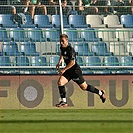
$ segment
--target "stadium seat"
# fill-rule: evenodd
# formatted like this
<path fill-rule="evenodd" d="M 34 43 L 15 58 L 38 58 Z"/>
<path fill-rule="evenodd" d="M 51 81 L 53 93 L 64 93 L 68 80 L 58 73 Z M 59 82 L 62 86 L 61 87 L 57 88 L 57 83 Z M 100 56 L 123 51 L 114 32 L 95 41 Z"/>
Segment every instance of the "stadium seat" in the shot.
<path fill-rule="evenodd" d="M 36 42 L 45 42 L 46 40 L 47 39 L 43 36 L 43 32 L 41 28 L 29 28 L 27 32 L 28 32 L 27 35 L 27 37 L 31 40 L 29 41 Z"/>
<path fill-rule="evenodd" d="M 113 54 L 113 53 L 108 51 L 107 44 L 104 42 L 94 42 L 91 46 L 91 51 L 95 53 L 95 55 L 100 56 L 109 56 Z"/>
<path fill-rule="evenodd" d="M 84 61 L 86 66 L 91 66 L 93 67 L 88 69 L 92 70 L 100 70 L 102 68 L 97 68 L 97 66 L 101 66 L 101 59 L 97 56 L 89 56 L 85 57 L 85 60 Z"/>
<path fill-rule="evenodd" d="M 51 56 L 49 59 L 49 65 L 52 66 L 56 66 L 56 65 L 58 62 L 60 58 L 59 56 Z"/>
<path fill-rule="evenodd" d="M 0 66 L 11 66 L 11 61 L 9 56 L 0 56 Z"/>
<path fill-rule="evenodd" d="M 89 27 L 96 28 L 103 28 L 107 27 L 106 24 L 103 24 L 101 15 L 86 15 L 86 24 L 89 24 L 91 26 Z"/>
<path fill-rule="evenodd" d="M 35 15 L 34 18 L 34 25 L 35 23 L 38 27 L 39 28 L 52 28 L 53 26 L 51 23 L 50 25 L 49 18 L 47 15 Z"/>
<path fill-rule="evenodd" d="M 130 55 L 133 55 L 133 42 L 128 42 L 126 46 L 127 49 L 127 53 L 128 51 Z"/>
<path fill-rule="evenodd" d="M 73 43 L 75 44 L 73 45 L 76 53 L 77 53 L 78 56 L 92 56 L 95 54 L 92 52 L 90 52 L 90 49 L 88 45 L 90 45 L 88 43 L 84 42 L 75 42 L 77 43 Z"/>
<path fill-rule="evenodd" d="M 72 26 L 70 27 L 77 28 L 85 28 L 90 27 L 88 26 L 90 25 L 86 24 L 85 17 L 82 15 L 69 15 L 69 16 L 68 20 L 70 25 Z"/>
<path fill-rule="evenodd" d="M 133 56 L 124 56 L 120 58 L 120 62 L 121 66 L 133 66 Z M 133 69 L 133 68 L 132 67 L 132 69 Z"/>
<path fill-rule="evenodd" d="M 105 42 L 111 42 L 114 41 L 112 42 L 116 41 L 114 42 L 118 41 L 118 38 L 116 38 L 116 33 L 115 29 L 101 28 L 99 29 L 98 30 L 98 38 L 100 38 Z"/>
<path fill-rule="evenodd" d="M 0 26 L 0 42 L 10 41 L 11 39 L 8 37 L 7 32 L 8 32 L 5 28 L 1 28 Z"/>
<path fill-rule="evenodd" d="M 0 14 L 0 24 L 1 24 L 3 28 L 17 28 L 18 26 L 18 24 L 15 24 L 13 21 L 13 15 L 11 14 Z"/>
<path fill-rule="evenodd" d="M 52 23 L 55 28 L 60 28 L 61 24 L 60 19 L 60 15 L 52 15 Z M 68 24 L 68 21 L 66 16 L 64 14 L 63 16 L 63 27 L 66 28 L 70 28 L 72 26 Z"/>
<path fill-rule="evenodd" d="M 39 56 L 40 54 L 40 53 L 36 51 L 36 44 L 33 42 L 21 42 L 20 45 L 20 52 L 24 54 L 22 55 L 31 56 Z"/>
<path fill-rule="evenodd" d="M 59 42 L 60 40 L 60 32 L 59 28 L 46 28 L 45 36 L 46 36 L 47 41 L 52 42 Z"/>
<path fill-rule="evenodd" d="M 13 42 L 3 42 L 2 45 L 2 52 L 4 55 L 11 56 L 18 56 L 22 55 L 22 53 L 18 51 L 18 47 L 17 43 Z"/>
<path fill-rule="evenodd" d="M 85 40 L 85 41 L 92 42 L 96 42 L 101 41 L 101 38 L 97 38 L 96 35 L 95 29 L 93 28 L 84 28 L 80 30 L 80 34 L 81 38 Z"/>
<path fill-rule="evenodd" d="M 120 41 L 127 41 L 128 42 L 133 41 L 133 29 L 131 28 L 126 28 L 122 29 L 118 28 L 116 30 L 116 38 Z"/>
<path fill-rule="evenodd" d="M 84 39 L 79 37 L 79 34 L 77 29 L 75 28 L 64 28 L 64 34 L 67 34 L 68 36 L 69 42 L 80 42 L 84 41 Z"/>
<path fill-rule="evenodd" d="M 76 59 L 77 63 L 81 66 L 85 65 L 84 64 L 82 56 L 77 56 Z"/>
<path fill-rule="evenodd" d="M 24 24 L 20 24 L 20 27 L 23 28 L 33 28 L 37 27 L 37 25 L 33 23 L 33 21 L 31 17 L 31 15 L 27 14 L 25 14 L 27 22 Z"/>
<path fill-rule="evenodd" d="M 103 59 L 103 65 L 106 66 L 119 66 L 119 61 L 117 56 L 104 56 Z"/>
<path fill-rule="evenodd" d="M 111 42 L 110 45 L 110 52 L 112 52 L 114 56 L 115 55 L 120 56 L 125 55 L 129 55 L 129 52 L 127 52 L 125 44 L 122 42 Z"/>
<path fill-rule="evenodd" d="M 36 57 L 31 57 L 31 65 L 34 66 L 47 66 L 47 64 L 46 57 L 42 56 L 34 56 Z"/>
<path fill-rule="evenodd" d="M 106 24 L 108 28 L 122 28 L 123 26 L 124 25 L 120 23 L 119 18 L 117 15 L 107 15 L 107 17 L 104 17 L 104 24 Z"/>
<path fill-rule="evenodd" d="M 29 61 L 28 57 L 24 56 L 18 56 L 14 58 L 16 59 L 15 60 L 14 65 L 19 66 L 29 66 Z"/>
<path fill-rule="evenodd" d="M 122 15 L 121 14 L 120 19 L 121 24 L 123 24 L 125 28 L 133 28 L 133 15 Z"/>
<path fill-rule="evenodd" d="M 58 56 L 51 56 L 49 59 L 49 65 L 51 66 L 56 66 L 56 65 L 58 62 L 60 57 Z M 52 74 L 57 74 L 57 70 L 56 67 L 52 68 L 50 68 L 48 72 L 47 70 L 47 73 Z"/>
<path fill-rule="evenodd" d="M 26 38 L 25 31 L 23 28 L 11 28 L 9 32 L 9 35 L 10 39 L 16 42 L 27 41 L 30 39 Z"/>

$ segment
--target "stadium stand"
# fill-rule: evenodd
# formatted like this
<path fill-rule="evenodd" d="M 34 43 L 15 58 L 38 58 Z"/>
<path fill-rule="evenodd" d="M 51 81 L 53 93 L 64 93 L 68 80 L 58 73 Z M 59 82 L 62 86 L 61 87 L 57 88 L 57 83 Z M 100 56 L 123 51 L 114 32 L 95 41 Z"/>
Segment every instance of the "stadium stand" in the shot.
<path fill-rule="evenodd" d="M 127 9 L 123 7 L 123 12 L 117 9 L 117 7 L 113 8 L 118 12 L 116 13 L 112 12 L 111 14 L 106 12 L 105 14 L 100 12 L 102 7 L 98 7 L 99 11 L 95 15 L 90 12 L 86 15 L 80 14 L 79 8 L 73 8 L 70 15 L 67 16 L 63 15 L 63 33 L 68 34 L 70 44 L 72 45 L 77 53 L 77 61 L 82 68 L 84 74 L 112 74 L 116 73 L 121 74 L 132 74 L 133 72 L 132 66 L 133 66 L 133 29 L 133 14 L 127 15 L 124 11 Z M 36 73 L 51 74 L 57 74 L 55 67 L 58 61 L 58 56 L 60 53 L 60 41 L 59 37 L 61 33 L 59 9 L 59 5 L 52 4 L 48 5 L 44 4 L 48 7 L 48 15 L 35 14 L 33 20 L 28 12 L 24 13 L 26 17 L 27 23 L 18 25 L 14 23 L 13 18 L 13 14 L 3 13 L 3 15 L 0 9 L 0 66 L 28 66 L 26 68 L 21 71 L 27 71 L 32 74 Z M 13 73 L 19 72 L 17 69 L 20 67 L 16 67 L 16 71 L 13 68 Z M 2 9 L 7 9 L 3 5 Z M 28 68 L 29 65 L 32 68 Z M 14 58 L 13 63 L 11 62 Z M 73 5 L 69 5 L 70 7 Z M 116 65 L 117 69 L 115 67 Z"/>

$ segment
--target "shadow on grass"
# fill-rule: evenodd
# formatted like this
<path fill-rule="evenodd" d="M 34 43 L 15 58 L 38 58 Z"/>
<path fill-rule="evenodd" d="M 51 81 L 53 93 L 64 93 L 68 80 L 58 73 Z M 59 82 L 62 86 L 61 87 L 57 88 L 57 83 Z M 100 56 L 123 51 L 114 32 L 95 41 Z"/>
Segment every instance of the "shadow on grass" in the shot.
<path fill-rule="evenodd" d="M 62 122 L 67 123 L 73 123 L 77 122 L 82 123 L 124 123 L 122 122 L 127 123 L 132 123 L 133 121 L 133 120 L 0 120 L 0 123 L 54 123 L 58 122 L 59 123 L 64 123 Z"/>

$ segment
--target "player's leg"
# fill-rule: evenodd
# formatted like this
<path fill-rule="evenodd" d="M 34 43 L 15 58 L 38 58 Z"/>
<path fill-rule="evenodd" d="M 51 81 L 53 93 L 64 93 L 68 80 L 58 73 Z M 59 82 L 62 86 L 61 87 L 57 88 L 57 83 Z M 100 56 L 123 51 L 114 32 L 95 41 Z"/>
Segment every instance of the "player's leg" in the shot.
<path fill-rule="evenodd" d="M 81 84 L 79 84 L 79 85 L 82 90 L 90 91 L 91 92 L 99 95 L 103 103 L 105 102 L 106 98 L 105 94 L 105 90 L 99 90 L 93 86 L 86 83 L 86 81 L 85 81 Z"/>
<path fill-rule="evenodd" d="M 68 79 L 63 76 L 61 76 L 58 81 L 57 83 L 58 85 L 60 95 L 61 99 L 61 102 L 58 104 L 55 105 L 58 107 L 66 107 L 67 106 L 66 95 L 65 85 L 68 81 Z"/>

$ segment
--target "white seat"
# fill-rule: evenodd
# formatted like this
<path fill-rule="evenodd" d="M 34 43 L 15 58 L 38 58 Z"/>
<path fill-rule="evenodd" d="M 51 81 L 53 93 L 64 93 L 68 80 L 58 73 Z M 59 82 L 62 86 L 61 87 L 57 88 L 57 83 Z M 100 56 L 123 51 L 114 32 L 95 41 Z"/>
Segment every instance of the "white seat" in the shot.
<path fill-rule="evenodd" d="M 133 29 L 131 28 L 122 28 L 124 29 L 117 28 L 116 31 L 116 38 L 120 39 L 118 40 L 121 41 L 133 41 Z"/>
<path fill-rule="evenodd" d="M 118 56 L 121 55 L 119 56 L 124 55 L 129 55 L 129 52 L 127 52 L 126 48 L 123 42 L 111 42 L 110 45 L 110 52 L 113 52 L 114 55 Z"/>
<path fill-rule="evenodd" d="M 114 41 L 118 41 L 118 37 L 117 39 L 115 35 L 115 30 L 113 29 L 104 28 L 100 28 L 99 30 L 98 28 L 98 38 L 102 38 L 103 41 L 108 42 Z"/>
<path fill-rule="evenodd" d="M 116 15 L 107 15 L 107 17 L 104 17 L 104 24 L 108 25 L 108 28 L 122 28 L 123 26 L 123 24 L 120 24 L 119 17 Z"/>
<path fill-rule="evenodd" d="M 133 56 L 133 42 L 128 42 L 126 46 L 127 50 L 127 52 L 131 53 Z"/>
<path fill-rule="evenodd" d="M 91 26 L 91 27 L 96 28 L 100 28 L 107 27 L 105 26 L 107 25 L 103 24 L 102 19 L 100 15 L 86 15 L 86 24 L 90 24 Z"/>

